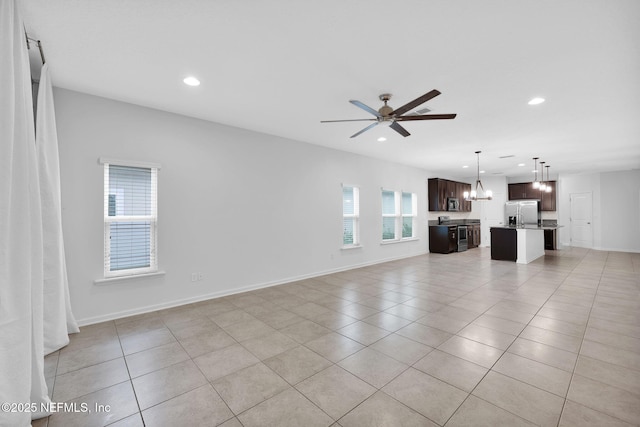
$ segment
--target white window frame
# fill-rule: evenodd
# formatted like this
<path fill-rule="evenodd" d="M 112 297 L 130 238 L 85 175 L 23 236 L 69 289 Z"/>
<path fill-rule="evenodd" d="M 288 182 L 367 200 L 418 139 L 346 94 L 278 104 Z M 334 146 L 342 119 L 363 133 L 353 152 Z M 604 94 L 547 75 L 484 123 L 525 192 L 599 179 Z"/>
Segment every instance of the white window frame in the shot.
<path fill-rule="evenodd" d="M 381 210 L 382 208 L 382 194 L 386 192 L 392 192 L 394 195 L 394 214 L 382 214 L 383 222 L 384 225 L 384 218 L 394 218 L 394 237 L 385 239 L 384 236 L 384 230 L 382 236 L 382 243 L 392 243 L 412 240 L 416 240 L 417 208 L 417 194 L 400 190 L 399 191 L 382 188 L 381 191 Z M 402 198 L 404 194 L 410 194 L 412 201 L 412 210 L 409 214 L 402 211 Z M 404 218 L 412 218 L 411 222 L 412 226 L 411 230 L 412 232 L 412 236 L 403 237 L 403 230 Z"/>
<path fill-rule="evenodd" d="M 399 203 L 398 192 L 396 191 L 382 188 L 381 191 L 381 200 L 382 218 L 383 228 L 381 237 L 383 242 L 390 242 L 399 240 L 398 237 L 398 225 L 400 208 Z M 384 208 L 383 193 L 387 193 L 385 192 L 390 192 L 394 194 L 394 213 L 388 214 L 384 214 Z M 394 218 L 394 237 L 385 239 L 384 236 L 384 218 Z"/>
<path fill-rule="evenodd" d="M 104 275 L 105 279 L 128 277 L 137 277 L 152 274 L 158 272 L 157 239 L 157 193 L 157 178 L 160 165 L 152 163 L 128 161 L 100 158 L 99 161 L 104 167 Z M 110 165 L 124 167 L 145 168 L 151 170 L 151 210 L 150 215 L 129 215 L 109 216 L 109 169 Z M 111 229 L 110 225 L 116 222 L 148 222 L 151 224 L 150 237 L 150 265 L 147 267 L 137 268 L 133 268 L 111 271 L 111 250 L 110 246 L 111 234 Z"/>
<path fill-rule="evenodd" d="M 343 231 L 342 246 L 344 249 L 349 248 L 361 247 L 360 236 L 360 219 L 359 196 L 359 187 L 352 185 L 346 185 L 342 184 L 343 194 L 345 189 L 351 189 L 353 196 L 353 214 L 344 214 L 344 198 L 343 201 L 343 220 L 342 224 Z M 353 242 L 350 244 L 344 244 L 344 222 L 348 220 L 352 221 L 353 236 L 352 237 Z"/>
<path fill-rule="evenodd" d="M 400 196 L 401 217 L 400 232 L 401 238 L 405 240 L 412 239 L 416 239 L 415 233 L 417 214 L 417 197 L 416 193 L 405 192 L 401 191 Z M 411 194 L 411 201 L 412 209 L 411 213 L 406 213 L 402 211 L 402 197 L 406 194 Z M 405 237 L 402 236 L 404 228 L 404 218 L 411 218 L 411 236 Z"/>

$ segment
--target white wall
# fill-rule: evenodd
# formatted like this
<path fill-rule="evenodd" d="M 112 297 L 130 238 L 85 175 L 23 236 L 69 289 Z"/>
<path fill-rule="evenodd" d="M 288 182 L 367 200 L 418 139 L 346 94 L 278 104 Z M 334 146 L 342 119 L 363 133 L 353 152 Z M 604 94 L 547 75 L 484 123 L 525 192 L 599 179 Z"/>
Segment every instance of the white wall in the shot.
<path fill-rule="evenodd" d="M 560 229 L 560 242 L 564 245 L 570 245 L 570 194 L 575 193 L 588 192 L 592 193 L 593 213 L 592 221 L 593 227 L 593 249 L 602 250 L 640 252 L 640 170 L 573 175 L 561 175 L 558 182 L 558 221 L 565 227 Z"/>
<path fill-rule="evenodd" d="M 600 179 L 601 190 L 602 240 L 602 246 L 608 250 L 635 252 L 640 252 L 640 170 L 602 173 Z"/>
<path fill-rule="evenodd" d="M 85 324 L 205 298 L 387 260 L 417 255 L 428 252 L 426 179 L 429 174 L 423 170 L 285 139 L 56 88 L 55 95 L 60 150 L 63 220 L 72 306 L 79 323 Z M 103 168 L 98 162 L 99 157 L 160 163 L 159 182 L 159 265 L 167 274 L 158 278 L 138 279 L 98 286 L 93 281 L 103 277 Z M 381 187 L 418 193 L 417 241 L 381 245 Z M 362 249 L 342 250 L 342 183 L 360 186 Z M 203 272 L 203 281 L 191 282 L 191 272 Z"/>
<path fill-rule="evenodd" d="M 481 245 L 489 248 L 491 239 L 490 230 L 491 227 L 503 225 L 504 221 L 505 204 L 508 198 L 508 191 L 506 178 L 502 176 L 487 176 L 480 178 L 485 189 L 490 189 L 493 193 L 493 199 L 489 201 L 479 201 L 473 202 L 473 209 L 480 211 L 481 227 Z"/>

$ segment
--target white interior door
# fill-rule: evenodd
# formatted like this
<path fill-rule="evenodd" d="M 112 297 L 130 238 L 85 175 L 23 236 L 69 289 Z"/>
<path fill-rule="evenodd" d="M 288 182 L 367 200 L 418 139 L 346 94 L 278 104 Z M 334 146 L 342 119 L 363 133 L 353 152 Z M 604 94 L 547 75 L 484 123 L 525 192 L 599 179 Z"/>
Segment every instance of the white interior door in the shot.
<path fill-rule="evenodd" d="M 570 193 L 570 241 L 572 246 L 591 248 L 593 243 L 592 222 L 592 193 Z"/>
<path fill-rule="evenodd" d="M 490 227 L 504 226 L 505 214 L 505 209 L 506 195 L 503 193 L 493 193 L 493 200 L 484 202 L 474 202 L 477 203 L 482 203 L 481 239 L 481 244 L 484 248 L 490 246 Z"/>

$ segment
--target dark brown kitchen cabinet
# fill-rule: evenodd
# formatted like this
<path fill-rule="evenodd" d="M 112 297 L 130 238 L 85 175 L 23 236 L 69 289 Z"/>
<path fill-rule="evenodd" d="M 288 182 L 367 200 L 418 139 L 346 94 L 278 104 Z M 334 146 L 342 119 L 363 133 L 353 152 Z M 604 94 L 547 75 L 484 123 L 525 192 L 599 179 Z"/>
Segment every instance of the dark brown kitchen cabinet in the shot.
<path fill-rule="evenodd" d="M 471 201 L 464 201 L 464 192 L 471 192 L 471 185 L 466 183 L 456 182 L 456 196 L 460 202 L 460 211 L 465 212 L 470 212 L 472 209 Z"/>
<path fill-rule="evenodd" d="M 544 232 L 544 242 L 545 250 L 556 250 L 557 248 L 557 230 L 555 229 L 545 229 Z"/>
<path fill-rule="evenodd" d="M 491 259 L 496 260 L 501 260 L 516 261 L 517 257 L 517 234 L 515 228 L 492 227 L 490 230 L 490 237 Z"/>
<path fill-rule="evenodd" d="M 428 197 L 429 211 L 447 211 L 447 187 L 446 180 L 436 179 L 438 178 L 428 179 Z"/>
<path fill-rule="evenodd" d="M 533 199 L 541 201 L 541 211 L 556 211 L 556 181 L 549 181 L 545 183 L 552 188 L 552 192 L 542 192 L 538 189 L 534 189 L 532 183 L 514 183 L 508 185 L 508 200 L 526 200 Z"/>
<path fill-rule="evenodd" d="M 448 211 L 447 198 L 457 198 L 460 204 L 459 207 L 459 211 L 464 212 L 470 212 L 472 207 L 470 202 L 464 202 L 464 192 L 472 190 L 470 184 L 437 178 L 432 178 L 428 180 L 428 193 L 429 211 Z"/>
<path fill-rule="evenodd" d="M 518 183 L 519 184 L 509 184 L 508 187 L 508 200 L 519 200 L 524 198 L 525 190 L 524 186 L 526 184 L 522 184 Z"/>
<path fill-rule="evenodd" d="M 479 247 L 481 243 L 480 224 L 473 224 L 467 225 L 468 235 L 468 249 Z"/>
<path fill-rule="evenodd" d="M 513 184 L 508 184 L 508 192 L 509 200 L 521 200 L 536 199 L 540 199 L 540 192 L 538 189 L 534 189 L 532 183 L 517 183 Z"/>
<path fill-rule="evenodd" d="M 550 181 L 545 184 L 551 187 L 551 192 L 541 192 L 541 211 L 556 211 L 556 181 Z"/>
<path fill-rule="evenodd" d="M 440 253 L 445 254 L 457 251 L 457 225 L 438 225 L 436 226 L 429 226 L 429 252 L 434 253 Z"/>

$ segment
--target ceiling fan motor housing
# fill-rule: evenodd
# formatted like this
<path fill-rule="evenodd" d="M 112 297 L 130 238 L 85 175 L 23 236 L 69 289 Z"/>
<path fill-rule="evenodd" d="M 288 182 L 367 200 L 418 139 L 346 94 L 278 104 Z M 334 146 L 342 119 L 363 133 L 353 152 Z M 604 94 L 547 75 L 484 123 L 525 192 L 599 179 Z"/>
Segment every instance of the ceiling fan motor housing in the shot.
<path fill-rule="evenodd" d="M 393 113 L 394 109 L 391 107 L 385 104 L 385 105 L 381 107 L 378 111 L 383 117 L 388 117 Z"/>

